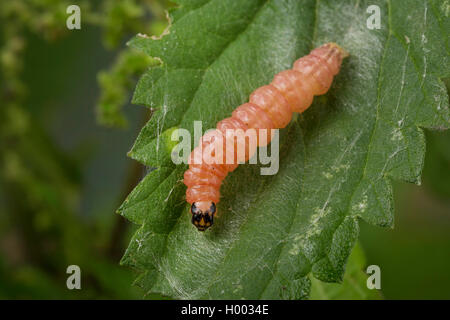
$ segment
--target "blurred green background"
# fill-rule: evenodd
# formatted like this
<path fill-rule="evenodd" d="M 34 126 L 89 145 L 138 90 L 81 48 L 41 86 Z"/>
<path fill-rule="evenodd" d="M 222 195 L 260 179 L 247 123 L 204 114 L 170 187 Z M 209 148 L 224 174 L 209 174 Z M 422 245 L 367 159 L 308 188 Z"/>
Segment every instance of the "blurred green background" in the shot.
<path fill-rule="evenodd" d="M 132 285 L 134 272 L 117 265 L 133 231 L 133 225 L 114 213 L 125 197 L 144 175 L 146 169 L 125 156 L 149 114 L 145 108 L 128 104 L 137 78 L 154 61 L 126 47 L 126 40 L 136 33 L 160 34 L 166 26 L 164 10 L 172 6 L 168 1 L 142 0 L 63 1 L 59 0 L 0 0 L 0 268 L 0 299 L 27 298 L 31 299 L 74 298 L 86 299 L 117 298 L 142 298 L 142 291 Z M 380 265 L 383 297 L 387 299 L 450 299 L 450 132 L 426 132 L 427 152 L 421 186 L 395 182 L 396 225 L 393 230 L 377 228 L 361 222 L 361 243 L 369 264 Z M 73 264 L 80 265 L 82 272 L 82 290 L 67 290 L 66 285 L 66 267 Z M 66 9 L 69 4 L 80 4 L 82 29 L 70 31 L 66 29 Z"/>

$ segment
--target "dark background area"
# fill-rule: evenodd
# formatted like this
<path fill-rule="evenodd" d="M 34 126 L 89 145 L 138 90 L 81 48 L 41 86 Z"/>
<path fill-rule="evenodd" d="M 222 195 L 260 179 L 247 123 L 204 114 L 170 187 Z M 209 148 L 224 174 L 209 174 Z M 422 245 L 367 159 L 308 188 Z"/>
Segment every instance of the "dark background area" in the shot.
<path fill-rule="evenodd" d="M 143 293 L 132 285 L 133 271 L 119 266 L 119 262 L 133 231 L 133 225 L 114 213 L 116 209 L 145 173 L 145 169 L 126 155 L 149 113 L 145 108 L 127 103 L 123 109 L 129 125 L 120 129 L 98 124 L 96 107 L 102 93 L 97 78 L 100 71 L 110 68 L 125 47 L 126 35 L 113 50 L 105 45 L 102 27 L 84 23 L 81 30 L 67 31 L 64 36 L 50 41 L 38 33 L 21 30 L 21 35 L 26 41 L 26 47 L 23 51 L 20 77 L 27 91 L 20 100 L 10 95 L 7 73 L 0 70 L 2 91 L 0 186 L 0 298 L 141 298 Z M 361 221 L 361 243 L 367 258 L 367 263 L 380 265 L 383 297 L 389 299 L 450 299 L 450 132 L 427 132 L 427 152 L 421 187 L 397 181 L 394 185 L 396 212 L 395 228 L 391 230 L 373 227 Z M 80 265 L 82 272 L 82 290 L 69 291 L 66 287 L 66 267 L 72 264 Z M 8 32 L 2 32 L 2 47 L 9 39 Z M 130 100 L 131 90 L 126 100 Z"/>

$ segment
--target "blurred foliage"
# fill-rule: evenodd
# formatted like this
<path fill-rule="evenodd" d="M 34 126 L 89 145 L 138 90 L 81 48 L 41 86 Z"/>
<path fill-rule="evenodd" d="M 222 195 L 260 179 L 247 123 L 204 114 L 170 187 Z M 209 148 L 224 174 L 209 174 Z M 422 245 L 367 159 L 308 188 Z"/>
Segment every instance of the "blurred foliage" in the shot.
<path fill-rule="evenodd" d="M 151 65 L 158 64 L 157 60 L 153 59 L 141 52 L 130 49 L 120 53 L 115 64 L 109 71 L 103 71 L 99 73 L 98 78 L 102 94 L 100 98 L 99 104 L 97 109 L 99 122 L 104 125 L 115 127 L 123 127 L 127 125 L 127 121 L 125 117 L 121 112 L 121 108 L 129 99 L 129 91 L 135 86 L 135 81 L 132 81 L 132 77 L 141 74 L 144 69 Z"/>
<path fill-rule="evenodd" d="M 91 1 L 43 0 L 18 0 L 14 1 L 0 0 L 1 31 L 3 40 L 0 56 L 3 78 L 8 80 L 4 85 L 2 96 L 13 97 L 17 101 L 23 96 L 25 88 L 21 82 L 19 76 L 22 69 L 22 55 L 26 47 L 26 37 L 28 32 L 41 36 L 48 41 L 56 40 L 70 33 L 66 26 L 66 20 L 68 16 L 65 9 L 72 4 L 77 4 L 81 7 L 82 24 L 89 24 L 102 28 L 104 36 L 103 41 L 106 47 L 114 49 L 123 44 L 126 35 L 136 34 L 145 30 L 150 34 L 158 35 L 162 33 L 167 24 L 165 9 L 170 8 L 170 2 L 166 0 L 127 0 L 121 1 L 105 0 L 92 3 Z M 99 77 L 102 95 L 97 108 L 100 122 L 106 125 L 123 127 L 126 123 L 121 110 L 129 97 L 133 82 L 131 81 L 133 76 L 140 73 L 156 62 L 144 55 L 128 48 L 124 48 L 110 70 L 102 72 Z"/>
<path fill-rule="evenodd" d="M 55 42 L 69 35 L 71 31 L 66 28 L 66 8 L 71 4 L 78 4 L 81 9 L 82 28 L 100 28 L 104 34 L 103 43 L 111 50 L 120 48 L 116 60 L 108 71 L 101 71 L 98 77 L 101 91 L 97 109 L 100 122 L 113 126 L 124 126 L 127 122 L 121 110 L 126 103 L 135 81 L 133 77 L 155 62 L 150 58 L 126 48 L 122 42 L 138 31 L 147 30 L 149 34 L 162 32 L 166 22 L 163 8 L 168 6 L 167 1 L 144 0 L 111 1 L 20 0 L 14 1 L 0 0 L 0 97 L 1 101 L 0 116 L 0 264 L 0 298 L 136 298 L 141 296 L 130 285 L 133 278 L 129 270 L 118 267 L 116 251 L 122 252 L 122 238 L 128 234 L 120 225 L 124 222 L 112 214 L 109 218 L 110 222 L 101 220 L 92 224 L 79 216 L 82 183 L 81 163 L 55 143 L 45 126 L 34 118 L 30 105 L 26 104 L 29 88 L 23 77 L 25 53 L 33 48 L 26 48 L 31 37 L 38 37 L 44 42 Z M 83 290 L 76 292 L 65 289 L 66 267 L 71 264 L 83 265 Z M 139 168 L 132 169 L 131 179 L 127 184 L 134 185 L 139 179 Z M 97 233 L 103 227 L 96 223 L 111 225 L 109 233 Z M 115 203 L 121 199 L 110 199 Z"/>
<path fill-rule="evenodd" d="M 138 76 L 148 67 L 157 64 L 157 60 L 149 58 L 148 56 L 131 48 L 127 48 L 120 53 L 110 70 L 101 72 L 98 77 L 101 90 L 101 97 L 97 109 L 98 118 L 100 123 L 107 126 L 116 127 L 125 127 L 127 122 L 121 110 L 124 104 L 129 100 L 130 94 L 130 90 L 134 88 L 135 81 L 130 80 Z M 158 35 L 162 33 L 167 25 L 167 21 L 165 15 L 165 11 L 169 6 L 169 1 L 149 1 L 126 0 L 122 1 L 104 1 L 104 10 L 105 14 L 102 22 L 105 31 L 104 40 L 106 46 L 112 48 L 116 47 L 121 43 L 125 33 L 137 33 L 147 30 L 149 34 Z M 154 19 L 148 19 L 150 14 Z"/>

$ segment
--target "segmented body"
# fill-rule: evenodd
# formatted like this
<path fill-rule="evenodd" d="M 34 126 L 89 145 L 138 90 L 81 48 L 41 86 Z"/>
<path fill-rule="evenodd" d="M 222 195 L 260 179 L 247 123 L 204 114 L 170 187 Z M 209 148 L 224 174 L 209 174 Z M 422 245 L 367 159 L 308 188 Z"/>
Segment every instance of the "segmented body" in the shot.
<path fill-rule="evenodd" d="M 202 137 L 198 147 L 193 150 L 189 159 L 189 168 L 184 175 L 184 183 L 187 187 L 186 196 L 187 203 L 192 204 L 191 211 L 193 215 L 192 221 L 201 232 L 211 225 L 213 216 L 216 210 L 215 206 L 220 200 L 220 185 L 229 172 L 235 170 L 238 165 L 238 161 L 248 160 L 256 150 L 246 149 L 245 159 L 237 159 L 231 164 L 216 164 L 210 159 L 211 155 L 207 150 L 208 146 L 218 138 L 222 138 L 225 145 L 230 139 L 227 135 L 227 129 L 241 130 L 254 129 L 277 129 L 286 127 L 290 121 L 294 112 L 302 113 L 311 105 L 314 96 L 326 93 L 331 85 L 333 78 L 339 71 L 343 58 L 348 55 L 344 50 L 334 43 L 328 43 L 313 50 L 310 54 L 295 61 L 293 68 L 278 73 L 270 84 L 256 89 L 250 96 L 249 102 L 242 105 L 235 109 L 230 117 L 218 122 L 216 129 L 212 132 Z M 242 141 L 233 139 L 234 148 L 236 151 Z M 265 142 L 258 140 L 258 147 Z M 272 137 L 269 135 L 266 144 Z"/>

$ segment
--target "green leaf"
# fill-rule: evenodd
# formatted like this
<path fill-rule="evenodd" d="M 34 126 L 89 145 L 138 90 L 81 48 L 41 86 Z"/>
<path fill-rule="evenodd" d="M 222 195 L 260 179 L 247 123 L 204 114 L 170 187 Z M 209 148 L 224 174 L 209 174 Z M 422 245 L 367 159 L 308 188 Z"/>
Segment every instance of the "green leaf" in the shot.
<path fill-rule="evenodd" d="M 358 237 L 358 219 L 382 226 L 394 226 L 391 178 L 419 183 L 425 148 L 422 128 L 449 128 L 448 95 L 440 78 L 450 76 L 450 69 L 447 30 L 449 30 L 448 5 L 437 1 L 347 1 L 249 0 L 245 1 L 203 0 L 177 0 L 180 8 L 172 11 L 170 27 L 160 39 L 136 36 L 130 45 L 162 60 L 161 66 L 149 70 L 141 79 L 135 91 L 134 103 L 154 108 L 153 116 L 143 129 L 129 155 L 148 166 L 156 168 L 140 183 L 121 207 L 119 212 L 140 226 L 121 262 L 142 272 L 136 282 L 148 293 L 155 292 L 176 298 L 257 299 L 298 299 L 308 297 L 311 285 L 310 276 L 328 282 L 342 282 L 347 260 Z M 310 109 L 293 120 L 280 134 L 280 170 L 275 176 L 261 176 L 257 165 L 242 165 L 224 181 L 214 227 L 202 234 L 191 225 L 182 182 L 185 166 L 176 166 L 171 163 L 168 133 L 179 127 L 193 131 L 193 120 L 202 120 L 204 129 L 215 127 L 216 122 L 230 115 L 233 109 L 245 102 L 253 89 L 270 82 L 275 73 L 291 67 L 294 60 L 327 41 L 337 42 L 350 53 L 328 94 L 316 98 Z M 381 29 L 367 29 L 367 6 L 376 4 L 381 8 Z"/>

